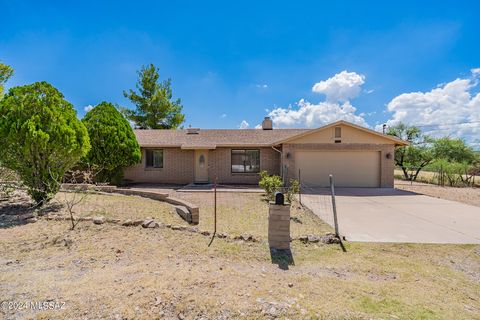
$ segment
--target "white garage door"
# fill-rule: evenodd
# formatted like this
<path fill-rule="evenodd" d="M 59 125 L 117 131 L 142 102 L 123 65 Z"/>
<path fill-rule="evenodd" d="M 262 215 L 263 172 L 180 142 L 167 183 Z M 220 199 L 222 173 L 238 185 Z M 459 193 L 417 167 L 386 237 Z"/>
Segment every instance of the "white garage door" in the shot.
<path fill-rule="evenodd" d="M 301 170 L 301 183 L 310 186 L 325 187 L 329 186 L 329 175 L 333 174 L 336 187 L 379 187 L 380 183 L 380 152 L 374 151 L 297 151 L 295 157 L 296 175 L 298 179 L 298 169 Z"/>

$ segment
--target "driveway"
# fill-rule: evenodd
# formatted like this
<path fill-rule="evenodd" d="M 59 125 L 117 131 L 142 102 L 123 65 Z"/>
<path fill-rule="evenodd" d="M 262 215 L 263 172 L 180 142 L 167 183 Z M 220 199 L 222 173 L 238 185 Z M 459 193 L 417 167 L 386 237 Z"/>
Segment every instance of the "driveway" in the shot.
<path fill-rule="evenodd" d="M 336 188 L 336 194 L 337 214 L 340 234 L 350 241 L 375 242 L 441 243 L 480 244 L 480 207 L 471 206 L 457 202 L 435 198 L 403 190 L 383 188 Z M 325 188 L 309 189 L 309 194 L 302 194 L 302 203 L 312 210 L 318 216 L 328 223 L 333 226 L 333 219 L 330 190 Z"/>

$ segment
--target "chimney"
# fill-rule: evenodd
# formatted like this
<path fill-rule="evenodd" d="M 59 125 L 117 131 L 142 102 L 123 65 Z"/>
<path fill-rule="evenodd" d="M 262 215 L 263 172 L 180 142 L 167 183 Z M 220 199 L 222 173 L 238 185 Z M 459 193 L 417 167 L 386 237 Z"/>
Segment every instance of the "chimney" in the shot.
<path fill-rule="evenodd" d="M 262 129 L 265 130 L 272 130 L 273 128 L 273 123 L 270 117 L 265 117 L 262 123 Z"/>
<path fill-rule="evenodd" d="M 200 130 L 200 128 L 194 128 L 190 127 L 188 128 L 187 129 L 187 134 L 198 134 Z"/>

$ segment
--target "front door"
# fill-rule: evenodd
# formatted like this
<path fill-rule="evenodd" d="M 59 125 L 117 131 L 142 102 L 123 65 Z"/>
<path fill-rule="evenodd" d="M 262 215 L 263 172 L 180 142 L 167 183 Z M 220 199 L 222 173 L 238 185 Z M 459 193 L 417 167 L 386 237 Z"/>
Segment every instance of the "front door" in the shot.
<path fill-rule="evenodd" d="M 198 183 L 203 183 L 208 182 L 208 150 L 195 150 L 195 182 Z"/>

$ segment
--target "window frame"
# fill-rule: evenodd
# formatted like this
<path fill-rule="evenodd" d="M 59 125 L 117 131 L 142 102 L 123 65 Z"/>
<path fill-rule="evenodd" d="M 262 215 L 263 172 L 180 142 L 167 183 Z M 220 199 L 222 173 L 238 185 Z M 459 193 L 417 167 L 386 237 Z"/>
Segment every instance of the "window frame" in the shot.
<path fill-rule="evenodd" d="M 145 149 L 145 168 L 148 169 L 163 169 L 164 167 L 164 149 L 156 148 L 147 148 L 149 149 Z M 154 163 L 154 153 L 157 152 L 161 152 L 162 157 L 161 166 L 155 166 Z M 152 152 L 152 166 L 148 165 L 149 160 L 148 159 L 148 152 Z"/>
<path fill-rule="evenodd" d="M 261 159 L 260 154 L 261 156 L 261 150 L 259 149 L 244 149 L 236 148 L 230 150 L 230 164 L 231 174 L 237 174 L 241 175 L 250 174 L 255 175 L 260 173 L 261 169 Z M 248 151 L 253 152 L 251 151 L 258 152 L 258 169 L 255 171 L 246 171 L 246 160 L 243 160 L 243 166 L 244 168 L 242 172 L 234 171 L 233 170 L 233 155 L 234 151 L 243 151 L 243 157 L 245 157 Z"/>

